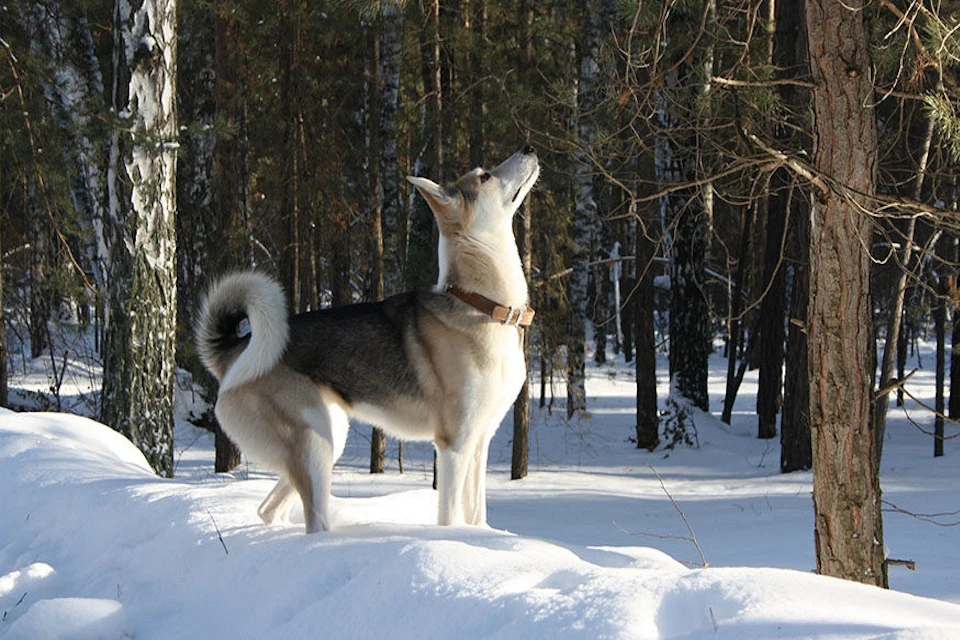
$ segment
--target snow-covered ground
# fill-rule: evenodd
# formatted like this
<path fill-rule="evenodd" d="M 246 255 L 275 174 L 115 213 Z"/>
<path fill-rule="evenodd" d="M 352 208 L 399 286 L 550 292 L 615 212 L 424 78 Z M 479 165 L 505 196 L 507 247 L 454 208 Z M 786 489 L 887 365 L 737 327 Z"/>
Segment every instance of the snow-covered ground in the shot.
<path fill-rule="evenodd" d="M 932 439 L 917 428 L 931 429 L 932 417 L 912 405 L 891 411 L 884 463 L 885 539 L 890 557 L 916 561 L 916 570 L 892 566 L 889 591 L 817 576 L 814 571 L 810 473 L 779 474 L 779 442 L 755 439 L 755 376 L 746 379 L 730 427 L 706 413 L 695 417 L 700 448 L 639 452 L 632 444 L 634 389 L 629 366 L 590 369 L 590 417 L 567 424 L 562 410 L 533 414 L 529 477 L 509 481 L 511 417 L 493 440 L 488 484 L 490 529 L 434 527 L 436 496 L 430 488 L 432 457 L 428 445 L 406 443 L 402 476 L 393 457 L 385 476 L 367 474 L 368 428 L 356 428 L 335 474 L 334 531 L 305 537 L 299 512 L 291 525 L 264 526 L 255 509 L 272 485 L 271 475 L 246 463 L 230 475 L 212 473 L 212 437 L 181 420 L 176 433 L 177 478 L 156 478 L 132 445 L 110 429 L 84 418 L 53 413 L 0 413 L 0 636 L 7 638 L 438 638 L 719 638 L 738 640 L 781 638 L 960 638 L 960 441 L 948 440 L 944 459 L 932 459 Z M 932 373 L 923 370 L 910 380 L 910 390 L 923 400 L 932 398 Z M 713 409 L 722 406 L 723 364 L 718 358 L 711 384 Z M 42 385 L 42 364 L 21 367 L 20 386 Z M 65 397 L 81 396 L 64 382 Z"/>

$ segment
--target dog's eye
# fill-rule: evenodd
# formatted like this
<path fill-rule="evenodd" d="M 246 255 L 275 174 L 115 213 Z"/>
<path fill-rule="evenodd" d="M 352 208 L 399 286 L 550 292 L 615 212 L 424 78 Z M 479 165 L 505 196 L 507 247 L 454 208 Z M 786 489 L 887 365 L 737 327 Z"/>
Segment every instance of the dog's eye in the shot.
<path fill-rule="evenodd" d="M 480 182 L 483 183 L 487 182 L 492 176 L 489 172 L 485 172 L 480 175 Z"/>

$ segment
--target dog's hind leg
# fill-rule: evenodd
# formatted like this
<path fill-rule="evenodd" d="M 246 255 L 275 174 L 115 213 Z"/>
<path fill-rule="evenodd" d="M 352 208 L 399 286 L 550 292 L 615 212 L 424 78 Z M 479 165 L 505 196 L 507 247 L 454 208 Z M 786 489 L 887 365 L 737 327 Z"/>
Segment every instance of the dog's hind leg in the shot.
<path fill-rule="evenodd" d="M 270 524 L 286 518 L 291 504 L 295 496 L 295 492 L 294 488 L 286 478 L 281 477 L 274 487 L 261 504 L 258 509 L 258 514 L 265 524 Z"/>
<path fill-rule="evenodd" d="M 297 452 L 288 463 L 288 470 L 290 482 L 299 494 L 302 501 L 306 533 L 313 533 L 329 530 L 328 502 L 332 475 L 332 445 L 311 429 L 304 429 L 297 445 Z"/>
<path fill-rule="evenodd" d="M 332 393 L 323 394 L 323 400 L 316 405 L 303 411 L 301 417 L 309 428 L 302 431 L 298 449 L 299 454 L 290 464 L 290 480 L 300 494 L 303 504 L 306 533 L 330 530 L 329 507 L 333 467 L 343 450 L 349 426 L 347 414 Z"/>

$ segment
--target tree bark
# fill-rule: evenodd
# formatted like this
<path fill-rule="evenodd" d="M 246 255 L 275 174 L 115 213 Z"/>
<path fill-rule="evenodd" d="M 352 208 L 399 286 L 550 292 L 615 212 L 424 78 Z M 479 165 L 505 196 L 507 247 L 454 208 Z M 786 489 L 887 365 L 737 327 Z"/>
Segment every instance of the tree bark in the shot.
<path fill-rule="evenodd" d="M 792 278 L 790 312 L 785 359 L 786 364 L 784 382 L 783 407 L 781 422 L 781 473 L 810 469 L 812 465 L 812 450 L 809 417 L 810 387 L 808 349 L 806 329 L 808 316 L 809 278 L 808 250 L 810 245 L 810 226 L 808 196 L 794 188 L 791 204 L 789 241 Z"/>
<path fill-rule="evenodd" d="M 0 304 L 0 407 L 9 407 L 9 389 L 8 384 L 9 380 L 8 363 L 7 365 L 8 352 L 5 337 L 6 319 L 4 309 L 2 304 Z M 0 268 L 0 300 L 3 300 L 4 287 L 3 270 L 4 269 Z M 4 248 L 2 240 L 2 225 L 0 225 L 0 255 L 4 255 Z"/>
<path fill-rule="evenodd" d="M 877 164 L 877 135 L 871 65 L 861 4 L 840 3 L 833 0 L 807 0 L 806 9 L 809 54 L 812 71 L 816 169 L 837 185 L 828 192 L 818 192 L 812 211 L 809 318 L 810 414 L 814 459 L 814 491 L 815 543 L 818 573 L 886 587 L 887 583 L 884 559 L 878 462 L 873 427 L 873 375 L 875 363 L 869 290 L 870 247 L 872 232 L 868 198 L 874 193 Z"/>
<path fill-rule="evenodd" d="M 238 234 L 237 215 L 224 216 L 218 209 L 220 198 L 216 176 L 218 154 L 222 153 L 215 125 L 217 89 L 225 84 L 220 72 L 229 64 L 220 57 L 226 54 L 219 30 L 223 24 L 210 6 L 197 0 L 186 0 L 181 3 L 178 78 L 179 118 L 182 124 L 181 139 L 182 152 L 178 170 L 177 260 L 179 301 L 178 314 L 181 333 L 178 337 L 177 357 L 180 365 L 187 369 L 207 392 L 206 400 L 213 405 L 217 394 L 217 381 L 200 363 L 193 346 L 192 329 L 196 320 L 197 306 L 211 276 L 243 263 L 246 253 L 233 240 Z M 215 472 L 228 472 L 240 463 L 241 452 L 224 434 L 212 410 L 201 420 L 215 435 Z M 236 192 L 235 182 L 246 178 L 233 172 L 221 178 L 230 182 L 230 193 Z M 221 113 L 232 117 L 232 102 L 225 99 Z"/>
<path fill-rule="evenodd" d="M 302 17 L 304 10 L 303 0 L 286 0 L 280 4 L 282 8 L 281 28 L 282 38 L 279 46 L 281 82 L 285 98 L 282 102 L 283 136 L 281 150 L 284 175 L 288 177 L 283 191 L 281 210 L 288 220 L 282 227 L 284 235 L 279 258 L 280 280 L 288 293 L 292 310 L 296 312 L 305 310 L 303 293 L 301 289 L 302 257 L 301 184 L 302 170 L 300 154 L 302 135 L 303 110 L 301 103 L 304 93 L 300 57 L 302 46 Z"/>
<path fill-rule="evenodd" d="M 636 405 L 636 426 L 637 448 L 652 451 L 659 445 L 659 417 L 656 384 L 656 356 L 654 310 L 654 259 L 658 244 L 654 232 L 657 214 L 653 203 L 641 205 L 637 220 L 635 246 L 637 281 L 636 290 L 633 294 L 633 311 L 635 339 Z M 648 165 L 650 174 L 653 169 Z"/>
<path fill-rule="evenodd" d="M 39 2 L 20 0 L 20 13 L 25 27 L 33 36 L 30 49 L 43 59 L 50 72 L 40 79 L 43 91 L 51 106 L 50 112 L 64 140 L 63 153 L 66 165 L 73 170 L 70 180 L 71 200 L 80 217 L 85 251 L 95 281 L 102 291 L 106 286 L 107 259 L 104 231 L 104 220 L 107 197 L 106 176 L 103 163 L 109 141 L 103 127 L 98 123 L 97 114 L 104 109 L 104 87 L 100 66 L 83 3 L 68 3 L 65 8 L 59 0 L 46 0 Z"/>
<path fill-rule="evenodd" d="M 525 364 L 527 375 L 513 407 L 513 435 L 511 469 L 511 480 L 523 479 L 528 473 L 530 412 L 530 382 L 531 330 L 526 328 L 523 332 L 523 345 Z M 520 3 L 519 12 L 520 20 L 518 56 L 518 70 L 525 82 L 529 81 L 534 70 L 533 44 L 530 29 L 533 17 L 533 10 L 529 1 L 525 0 Z M 529 281 L 532 265 L 532 226 L 534 199 L 531 194 L 522 206 L 521 214 L 514 221 L 519 221 L 517 234 L 524 273 L 524 277 Z M 478 8 L 485 24 L 486 0 L 480 0 Z M 482 102 L 479 106 L 478 114 L 482 115 Z M 471 153 L 476 145 L 476 141 L 472 141 Z M 483 36 L 483 27 L 478 27 L 479 33 Z M 475 67 L 475 74 L 480 71 Z"/>
<path fill-rule="evenodd" d="M 894 361 L 903 329 L 902 324 L 904 306 L 909 276 L 916 267 L 913 262 L 914 242 L 917 216 L 910 216 L 904 236 L 902 252 L 899 261 L 899 271 L 894 293 L 894 301 L 887 324 L 878 387 L 881 391 L 876 399 L 875 416 L 875 429 L 876 447 L 878 462 L 882 457 L 887 412 L 889 405 L 889 386 L 893 376 Z M 933 116 L 929 116 L 919 158 L 913 193 L 914 200 L 920 202 L 934 128 Z"/>
<path fill-rule="evenodd" d="M 511 472 L 511 480 L 523 479 L 528 474 L 530 407 L 530 378 L 529 374 L 530 360 L 530 329 L 523 329 L 523 349 L 527 375 L 513 407 L 513 434 Z M 525 278 L 529 279 L 532 263 L 532 202 L 529 195 L 527 201 L 523 206 L 522 215 L 518 216 L 520 231 L 519 238 L 523 268 Z"/>
<path fill-rule="evenodd" d="M 809 387 L 806 326 L 809 289 L 809 197 L 797 187 L 795 177 L 786 182 L 782 173 L 778 171 L 780 183 L 776 198 L 771 194 L 769 208 L 782 207 L 787 213 L 787 253 L 791 287 L 783 388 L 783 404 L 781 418 L 781 469 L 783 473 L 812 468 L 812 455 L 808 415 Z M 806 32 L 804 26 L 802 0 L 776 0 L 775 5 L 775 31 L 773 56 L 777 77 L 787 79 L 808 76 Z M 801 130 L 805 129 L 803 116 L 810 102 L 809 91 L 793 85 L 783 84 L 778 87 L 781 102 L 788 110 L 787 122 L 776 131 L 786 149 L 810 151 L 810 137 L 793 134 L 791 125 L 799 125 Z"/>
<path fill-rule="evenodd" d="M 576 134 L 577 149 L 573 155 L 575 209 L 573 231 L 572 271 L 568 285 L 568 295 L 570 307 L 566 337 L 567 411 L 568 418 L 586 410 L 584 346 L 586 338 L 586 320 L 589 314 L 588 289 L 590 274 L 589 263 L 593 257 L 599 229 L 592 163 L 594 129 L 593 124 L 594 111 L 597 105 L 599 70 L 597 59 L 601 35 L 601 19 L 599 3 L 589 0 L 584 0 L 584 28 L 577 49 L 578 80 L 575 92 Z"/>
<path fill-rule="evenodd" d="M 670 347 L 669 360 L 671 391 L 703 411 L 710 409 L 707 385 L 710 344 L 710 315 L 704 290 L 707 217 L 706 196 L 710 191 L 691 186 L 674 190 L 660 197 L 664 228 L 671 229 L 667 239 L 670 261 Z M 692 115 L 685 122 L 683 116 L 693 114 L 698 95 L 693 65 L 690 61 L 681 61 L 666 73 L 664 92 L 672 96 L 668 104 L 663 103 L 657 111 L 661 131 L 658 137 L 656 171 L 659 185 L 672 186 L 694 183 L 698 161 L 695 132 L 691 131 Z"/>
<path fill-rule="evenodd" d="M 384 267 L 383 199 L 384 189 L 382 174 L 383 169 L 382 118 L 385 80 L 383 76 L 383 63 L 381 57 L 381 35 L 384 29 L 383 2 L 380 2 L 380 13 L 372 39 L 371 81 L 367 95 L 369 96 L 367 161 L 369 177 L 372 187 L 372 198 L 370 204 L 370 231 L 371 263 L 369 299 L 382 300 L 385 294 Z M 379 427 L 373 427 L 371 432 L 370 463 L 369 469 L 372 474 L 383 473 L 385 469 L 386 447 L 386 438 L 384 433 Z"/>
<path fill-rule="evenodd" d="M 766 292 L 762 300 L 759 313 L 759 363 L 757 396 L 758 438 L 769 439 L 777 436 L 777 418 L 782 402 L 782 385 L 785 331 L 785 279 L 782 264 L 785 240 L 787 210 L 786 203 L 778 200 L 789 198 L 789 193 L 784 193 L 790 180 L 783 175 L 766 205 L 766 230 L 762 287 L 766 287 Z"/>
<path fill-rule="evenodd" d="M 742 381 L 743 376 L 737 374 L 737 363 L 738 357 L 745 359 L 746 355 L 741 353 L 744 320 L 743 297 L 749 261 L 753 224 L 756 214 L 756 208 L 751 206 L 743 212 L 740 237 L 739 258 L 730 295 L 730 318 L 728 322 L 728 362 L 725 393 L 721 419 L 726 425 L 731 423 L 734 403 Z"/>
<path fill-rule="evenodd" d="M 945 273 L 945 268 L 942 264 L 939 270 L 936 291 L 935 305 L 933 311 L 935 325 L 936 343 L 935 386 L 934 457 L 942 457 L 944 453 L 945 422 L 944 417 L 946 412 L 945 401 L 945 376 L 946 354 L 945 338 L 946 328 L 947 304 L 949 292 L 948 279 Z"/>
<path fill-rule="evenodd" d="M 101 420 L 119 430 L 138 446 L 158 475 L 173 476 L 173 395 L 176 311 L 176 274 L 175 173 L 177 130 L 174 105 L 176 52 L 176 1 L 164 0 L 134 6 L 127 0 L 116 0 L 114 30 L 114 108 L 125 124 L 114 131 L 110 156 L 114 178 L 109 185 L 109 230 L 110 268 L 107 301 L 108 311 L 101 411 Z"/>

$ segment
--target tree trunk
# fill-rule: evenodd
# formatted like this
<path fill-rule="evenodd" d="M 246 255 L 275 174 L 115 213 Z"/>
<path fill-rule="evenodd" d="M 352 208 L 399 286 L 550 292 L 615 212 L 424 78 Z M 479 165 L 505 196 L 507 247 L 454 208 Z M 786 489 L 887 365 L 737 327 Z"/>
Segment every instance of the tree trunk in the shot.
<path fill-rule="evenodd" d="M 877 136 L 871 66 L 862 6 L 828 0 L 807 0 L 806 9 L 809 54 L 812 72 L 816 167 L 820 175 L 829 176 L 836 186 L 832 190 L 819 192 L 813 205 L 810 253 L 809 353 L 810 391 L 810 414 L 814 459 L 814 491 L 815 541 L 818 573 L 886 587 L 887 583 L 884 560 L 879 473 L 872 414 L 874 358 L 869 281 L 870 256 L 867 251 L 872 239 L 869 198 L 874 192 L 877 158 Z"/>
<path fill-rule="evenodd" d="M 523 348 L 527 375 L 513 407 L 513 435 L 511 473 L 511 480 L 523 479 L 528 473 L 530 406 L 530 378 L 529 374 L 530 360 L 530 329 L 523 329 Z M 531 221 L 533 213 L 532 199 L 528 198 L 526 204 L 522 205 L 523 209 L 522 214 L 515 219 L 519 220 L 520 231 L 519 236 L 521 254 L 525 278 L 529 279 L 532 262 L 532 252 Z"/>
<path fill-rule="evenodd" d="M 590 274 L 589 264 L 593 256 L 599 230 L 592 166 L 593 142 L 593 113 L 597 105 L 597 93 L 600 70 L 597 61 L 601 35 L 601 19 L 599 7 L 592 0 L 584 0 L 584 27 L 577 49 L 578 80 L 575 95 L 576 131 L 577 149 L 573 155 L 575 206 L 573 229 L 572 273 L 568 285 L 568 294 L 570 309 L 567 331 L 567 418 L 586 410 L 584 346 L 586 338 L 586 320 L 589 314 L 588 289 Z"/>
<path fill-rule="evenodd" d="M 176 33 L 176 1 L 163 0 L 133 8 L 127 0 L 117 0 L 114 27 L 114 109 L 126 123 L 114 131 L 110 155 L 114 178 L 109 185 L 109 248 L 111 253 L 107 295 L 108 310 L 101 411 L 101 420 L 117 429 L 138 446 L 158 475 L 173 476 L 173 395 L 176 311 L 176 271 L 175 176 L 177 131 L 174 100 L 175 92 L 176 41 L 167 39 Z"/>
<path fill-rule="evenodd" d="M 30 255 L 29 302 L 30 309 L 28 334 L 30 341 L 30 357 L 34 359 L 39 358 L 48 347 L 53 351 L 53 345 L 49 344 L 48 323 L 51 312 L 52 257 L 49 246 L 50 229 L 46 223 L 47 219 L 42 211 L 36 191 L 36 179 L 30 175 L 27 179 L 27 204 L 33 211 L 30 217 Z"/>
<path fill-rule="evenodd" d="M 785 240 L 787 210 L 786 203 L 789 199 L 789 178 L 778 172 L 773 178 L 780 184 L 774 184 L 773 191 L 766 205 L 766 231 L 762 287 L 767 289 L 762 300 L 759 313 L 759 363 L 757 401 L 758 429 L 758 438 L 769 439 L 777 436 L 777 418 L 782 402 L 782 378 L 784 355 L 785 325 L 785 280 L 782 265 Z"/>
<path fill-rule="evenodd" d="M 808 415 L 809 397 L 808 352 L 806 330 L 809 289 L 809 271 L 808 258 L 810 238 L 809 197 L 797 187 L 794 177 L 788 182 L 779 170 L 774 179 L 780 180 L 777 198 L 771 195 L 769 207 L 782 207 L 787 213 L 788 244 L 787 251 L 791 287 L 784 374 L 783 403 L 781 418 L 781 469 L 783 473 L 812 468 L 812 455 Z M 775 5 L 775 31 L 773 58 L 778 77 L 786 79 L 808 75 L 806 33 L 804 29 L 802 0 L 776 0 Z M 804 115 L 810 103 L 810 92 L 797 86 L 786 84 L 778 86 L 781 101 L 788 110 L 786 126 L 778 127 L 777 135 L 788 148 L 810 151 L 809 137 L 798 138 L 790 129 L 794 123 L 804 130 Z"/>
<path fill-rule="evenodd" d="M 807 336 L 806 332 L 809 291 L 809 265 L 807 259 L 810 242 L 810 226 L 808 197 L 799 190 L 794 188 L 790 209 L 789 254 L 792 258 L 790 271 L 792 275 L 790 311 L 790 322 L 788 327 L 782 416 L 781 421 L 781 473 L 810 469 L 812 465 L 811 437 L 809 419 L 810 386 Z"/>
<path fill-rule="evenodd" d="M 282 196 L 281 212 L 288 219 L 282 227 L 284 233 L 279 260 L 281 282 L 288 293 L 293 312 L 304 311 L 304 301 L 301 288 L 302 259 L 301 214 L 301 176 L 302 170 L 300 158 L 303 113 L 301 102 L 304 92 L 300 56 L 302 48 L 302 16 L 304 10 L 303 0 L 287 0 L 281 4 L 282 38 L 279 46 L 281 82 L 286 98 L 282 101 L 283 135 L 281 150 L 284 175 L 288 176 Z"/>
<path fill-rule="evenodd" d="M 108 139 L 96 117 L 104 108 L 104 91 L 101 70 L 83 3 L 69 2 L 64 8 L 58 0 L 39 2 L 20 0 L 20 12 L 25 28 L 34 35 L 31 49 L 41 57 L 49 68 L 49 74 L 42 75 L 41 86 L 51 107 L 50 111 L 64 141 L 63 152 L 66 163 L 73 171 L 70 177 L 71 200 L 80 217 L 85 250 L 95 281 L 102 291 L 106 285 L 107 257 L 105 253 L 104 222 L 106 199 L 106 174 L 103 165 Z"/>
<path fill-rule="evenodd" d="M 402 282 L 399 278 L 401 272 L 399 230 L 401 207 L 400 183 L 402 179 L 397 158 L 397 114 L 399 106 L 400 68 L 402 14 L 398 3 L 393 0 L 381 0 L 380 45 L 379 49 L 380 111 L 381 192 L 382 220 L 384 231 L 384 292 L 391 294 L 398 292 Z"/>
<path fill-rule="evenodd" d="M 944 394 L 946 353 L 945 341 L 947 306 L 949 292 L 948 279 L 945 272 L 945 267 L 941 265 L 936 288 L 936 295 L 933 312 L 935 325 L 936 341 L 935 392 L 934 457 L 942 457 L 944 453 L 944 429 L 945 425 L 944 416 L 946 411 Z"/>
<path fill-rule="evenodd" d="M 721 419 L 726 425 L 731 423 L 734 403 L 742 381 L 743 376 L 737 373 L 737 358 L 745 359 L 745 354 L 741 353 L 744 319 L 743 299 L 746 276 L 748 270 L 753 224 L 756 214 L 756 207 L 750 206 L 743 213 L 740 237 L 739 257 L 734 278 L 734 282 L 730 292 L 730 318 L 728 322 L 728 361 L 724 402 Z M 755 338 L 751 335 L 751 341 Z"/>
<path fill-rule="evenodd" d="M 4 309 L 4 305 L 0 303 L 0 407 L 9 407 L 9 400 L 8 396 L 9 390 L 8 384 L 9 378 L 8 366 L 7 362 L 8 354 L 5 337 L 6 333 L 6 319 Z M 0 301 L 3 301 L 4 285 L 2 263 L 0 263 Z M 0 236 L 0 256 L 6 254 L 2 240 Z M 2 225 L 0 225 L 0 234 L 2 234 Z"/>
<path fill-rule="evenodd" d="M 383 300 L 385 293 L 384 270 L 385 263 L 384 250 L 383 215 L 384 189 L 382 173 L 384 168 L 383 159 L 382 131 L 385 80 L 382 75 L 384 66 L 381 57 L 381 35 L 384 29 L 383 6 L 381 1 L 381 10 L 376 30 L 372 38 L 371 82 L 367 93 L 369 97 L 367 162 L 372 191 L 372 199 L 370 209 L 371 283 L 368 297 L 373 300 Z M 379 427 L 373 427 L 371 434 L 370 461 L 370 474 L 383 473 L 385 469 L 386 447 L 386 438 L 384 433 Z"/>
<path fill-rule="evenodd" d="M 657 215 L 654 202 L 641 205 L 636 226 L 635 250 L 637 281 L 636 290 L 633 294 L 633 311 L 635 339 L 636 401 L 636 435 L 638 448 L 653 451 L 659 444 L 659 417 L 656 384 L 656 356 L 654 310 L 654 259 L 658 243 L 654 233 Z M 646 167 L 651 174 L 650 154 L 646 154 Z"/>
<path fill-rule="evenodd" d="M 530 410 L 530 384 L 531 330 L 526 328 L 523 332 L 523 345 L 525 364 L 527 374 L 513 409 L 513 435 L 511 469 L 511 480 L 523 479 L 528 473 Z M 530 30 L 533 14 L 531 3 L 525 0 L 520 3 L 519 12 L 520 20 L 518 58 L 518 70 L 525 82 L 529 81 L 535 69 L 533 46 Z M 525 279 L 529 281 L 532 265 L 532 249 L 533 245 L 532 230 L 533 209 L 535 200 L 532 196 L 528 196 L 526 203 L 522 205 L 521 215 L 514 220 L 519 221 L 517 234 Z M 481 18 L 485 23 L 486 4 L 485 0 L 480 0 Z M 472 151 L 476 142 L 471 142 Z M 482 103 L 479 112 L 482 116 Z M 480 26 L 480 34 L 484 33 Z"/>
<path fill-rule="evenodd" d="M 425 94 L 422 124 L 426 162 L 422 156 L 417 158 L 414 168 L 415 175 L 426 175 L 439 184 L 444 184 L 443 123 L 443 98 L 440 21 L 440 0 L 432 0 L 423 7 L 423 23 L 420 32 L 421 72 Z M 403 272 L 406 287 L 410 289 L 422 289 L 435 283 L 437 272 L 437 231 L 432 214 L 422 199 L 415 199 L 407 219 L 406 247 Z"/>
<path fill-rule="evenodd" d="M 215 129 L 214 154 L 213 160 L 214 200 L 213 222 L 220 245 L 218 250 L 209 251 L 208 273 L 218 274 L 230 270 L 253 265 L 248 218 L 249 214 L 246 103 L 243 62 L 234 45 L 239 37 L 239 26 L 234 16 L 225 12 L 214 11 L 214 66 L 216 111 L 236 129 L 236 135 L 223 134 Z M 214 417 L 212 423 L 215 439 L 215 472 L 228 472 L 241 463 L 241 452 L 226 435 Z"/>
<path fill-rule="evenodd" d="M 218 188 L 215 172 L 219 149 L 215 122 L 217 87 L 224 61 L 220 60 L 220 25 L 214 11 L 205 3 L 194 0 L 181 2 L 178 77 L 179 114 L 182 127 L 180 139 L 182 151 L 178 168 L 177 201 L 177 256 L 179 304 L 178 311 L 180 332 L 177 350 L 177 359 L 207 391 L 206 401 L 213 405 L 217 394 L 217 381 L 200 363 L 193 346 L 192 329 L 196 320 L 197 306 L 212 275 L 220 274 L 243 259 L 244 251 L 235 252 L 235 243 L 229 239 L 236 234 L 236 215 L 223 217 L 218 211 Z M 240 463 L 240 451 L 224 434 L 212 411 L 202 419 L 215 435 L 215 472 L 229 472 Z M 243 178 L 234 174 L 223 178 L 232 182 Z M 220 112 L 230 115 L 229 101 L 224 102 L 228 108 Z M 227 257 L 237 255 L 232 265 Z"/>
<path fill-rule="evenodd" d="M 878 386 L 879 393 L 876 400 L 874 435 L 876 439 L 876 449 L 878 462 L 882 457 L 887 412 L 889 405 L 889 392 L 888 388 L 893 377 L 894 360 L 903 328 L 902 321 L 907 286 L 910 275 L 916 267 L 913 262 L 914 240 L 917 217 L 911 216 L 907 224 L 907 228 L 903 238 L 903 247 L 899 263 L 900 269 L 894 291 L 894 299 L 887 325 Z M 934 128 L 934 118 L 928 114 L 925 135 L 923 139 L 914 186 L 913 199 L 920 202 Z"/>
<path fill-rule="evenodd" d="M 660 197 L 664 228 L 672 230 L 667 241 L 670 259 L 670 351 L 669 360 L 671 391 L 704 411 L 710 409 L 707 383 L 710 346 L 710 316 L 704 290 L 707 218 L 703 194 L 695 187 L 678 188 Z M 657 144 L 657 177 L 659 185 L 672 186 L 693 182 L 696 174 L 695 168 L 698 161 L 694 134 L 689 131 L 690 122 L 682 123 L 679 116 L 664 103 L 658 111 L 661 130 Z M 698 97 L 694 85 L 694 70 L 691 62 L 685 61 L 666 73 L 666 92 L 672 95 L 670 107 L 684 109 L 687 114 L 694 112 L 693 104 Z"/>

